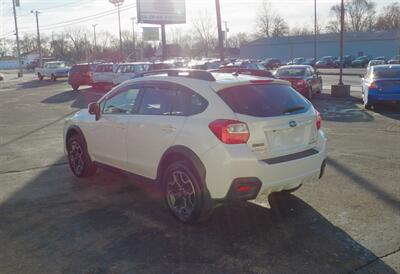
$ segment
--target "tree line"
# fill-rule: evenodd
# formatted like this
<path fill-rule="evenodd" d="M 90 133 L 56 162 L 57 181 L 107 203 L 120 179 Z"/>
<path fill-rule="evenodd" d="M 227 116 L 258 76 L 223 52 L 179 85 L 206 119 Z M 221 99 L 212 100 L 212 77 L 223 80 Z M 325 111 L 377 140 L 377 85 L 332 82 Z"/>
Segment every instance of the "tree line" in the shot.
<path fill-rule="evenodd" d="M 42 35 L 41 43 L 44 56 L 50 56 L 71 62 L 90 61 L 96 60 L 117 61 L 119 54 L 119 37 L 107 31 L 97 31 L 95 46 L 93 32 L 88 28 L 80 27 L 67 29 L 61 32 L 55 32 L 50 35 Z M 186 31 L 178 27 L 168 27 L 168 43 L 179 45 L 181 56 L 195 57 L 200 56 L 216 56 L 218 42 L 216 21 L 212 12 L 205 10 L 192 19 L 190 31 Z M 388 30 L 400 30 L 400 2 L 394 2 L 378 10 L 376 3 L 371 0 L 346 0 L 345 5 L 345 21 L 346 31 L 358 32 Z M 269 0 L 264 0 L 258 9 L 255 25 L 256 27 L 254 33 L 245 33 L 227 34 L 226 46 L 232 48 L 239 47 L 243 44 L 261 37 L 280 37 L 290 35 L 311 35 L 315 32 L 313 20 L 301 27 L 290 27 L 283 17 L 276 11 Z M 133 60 L 134 55 L 140 59 L 149 59 L 155 56 L 160 44 L 143 41 L 136 32 L 135 53 L 133 51 L 134 46 L 132 31 L 124 30 L 122 34 L 123 59 Z M 340 5 L 335 5 L 330 8 L 330 15 L 326 22 L 319 18 L 317 26 L 318 33 L 337 33 L 340 29 Z M 26 54 L 37 50 L 36 34 L 24 34 L 20 41 L 21 54 Z M 3 38 L 0 42 L 0 57 L 8 55 L 16 55 L 15 40 Z"/>

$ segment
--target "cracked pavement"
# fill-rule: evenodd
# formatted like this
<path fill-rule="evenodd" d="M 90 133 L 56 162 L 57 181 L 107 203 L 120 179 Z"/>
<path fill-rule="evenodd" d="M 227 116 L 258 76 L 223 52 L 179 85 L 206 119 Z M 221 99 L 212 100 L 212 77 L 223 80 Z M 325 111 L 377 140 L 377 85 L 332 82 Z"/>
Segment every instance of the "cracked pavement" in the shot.
<path fill-rule="evenodd" d="M 81 180 L 73 177 L 63 155 L 62 138 L 63 119 L 104 94 L 88 88 L 74 93 L 64 80 L 39 82 L 29 74 L 20 82 L 4 84 L 0 92 L 0 273 L 188 273 L 300 273 L 400 273 L 400 108 L 384 107 L 374 112 L 361 109 L 357 88 L 353 89 L 352 97 L 344 99 L 333 99 L 325 93 L 312 100 L 323 116 L 323 126 L 329 139 L 329 158 L 325 177 L 317 184 L 305 186 L 288 197 L 273 195 L 269 201 L 271 208 L 264 207 L 265 199 L 261 198 L 255 202 L 218 207 L 210 222 L 196 226 L 186 226 L 177 222 L 170 216 L 156 187 L 144 185 L 120 175 L 101 170 L 91 179 Z M 337 82 L 337 76 L 324 76 L 325 86 Z M 360 79 L 349 77 L 344 79 L 355 85 Z"/>

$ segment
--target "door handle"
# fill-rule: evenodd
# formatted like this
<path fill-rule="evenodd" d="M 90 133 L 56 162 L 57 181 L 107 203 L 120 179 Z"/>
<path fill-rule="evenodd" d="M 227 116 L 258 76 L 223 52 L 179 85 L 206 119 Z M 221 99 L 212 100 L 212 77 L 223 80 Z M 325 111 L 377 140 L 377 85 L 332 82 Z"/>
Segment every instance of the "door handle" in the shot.
<path fill-rule="evenodd" d="M 176 130 L 176 128 L 170 125 L 168 126 L 162 127 L 162 131 L 169 133 L 175 132 Z"/>

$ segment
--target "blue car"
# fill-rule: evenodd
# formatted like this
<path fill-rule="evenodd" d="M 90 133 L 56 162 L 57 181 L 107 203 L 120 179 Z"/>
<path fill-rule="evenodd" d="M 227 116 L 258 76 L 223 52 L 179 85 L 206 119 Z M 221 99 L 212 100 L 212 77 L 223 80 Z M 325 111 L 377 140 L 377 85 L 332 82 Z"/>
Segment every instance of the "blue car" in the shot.
<path fill-rule="evenodd" d="M 400 103 L 400 65 L 376 65 L 368 68 L 365 77 L 361 81 L 363 102 L 366 109 L 372 109 L 376 104 L 385 102 L 394 103 Z"/>

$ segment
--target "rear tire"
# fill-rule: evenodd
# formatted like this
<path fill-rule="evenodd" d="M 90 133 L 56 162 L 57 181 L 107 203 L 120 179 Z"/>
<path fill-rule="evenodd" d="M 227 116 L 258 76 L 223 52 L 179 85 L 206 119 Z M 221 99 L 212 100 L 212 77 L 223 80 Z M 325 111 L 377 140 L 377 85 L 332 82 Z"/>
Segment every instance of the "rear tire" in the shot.
<path fill-rule="evenodd" d="M 312 100 L 313 94 L 313 92 L 311 87 L 309 87 L 307 93 L 307 98 L 308 100 Z"/>
<path fill-rule="evenodd" d="M 79 89 L 79 85 L 71 85 L 72 89 L 75 91 L 77 91 Z"/>
<path fill-rule="evenodd" d="M 178 161 L 168 166 L 163 175 L 163 192 L 166 204 L 173 216 L 180 221 L 187 224 L 193 224 L 205 221 L 210 217 L 212 210 L 209 194 L 207 194 L 204 186 L 195 172 L 193 172 L 189 164 L 185 161 Z"/>
<path fill-rule="evenodd" d="M 56 77 L 53 73 L 51 76 L 51 81 L 56 81 L 57 78 Z"/>
<path fill-rule="evenodd" d="M 86 148 L 85 142 L 81 136 L 76 134 L 70 137 L 67 141 L 67 146 L 68 160 L 71 170 L 76 177 L 80 178 L 89 177 L 93 175 L 96 171 L 96 167 L 91 160 Z"/>
<path fill-rule="evenodd" d="M 41 81 L 45 78 L 39 73 L 38 73 L 38 77 L 39 81 Z"/>

